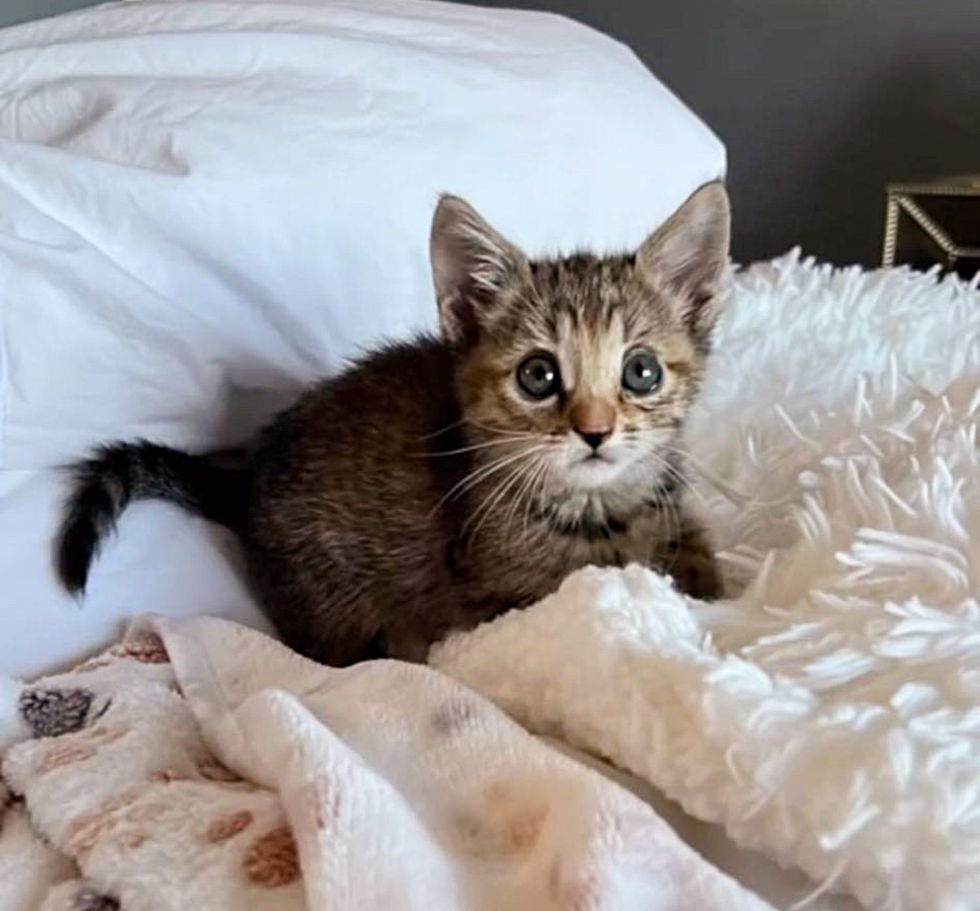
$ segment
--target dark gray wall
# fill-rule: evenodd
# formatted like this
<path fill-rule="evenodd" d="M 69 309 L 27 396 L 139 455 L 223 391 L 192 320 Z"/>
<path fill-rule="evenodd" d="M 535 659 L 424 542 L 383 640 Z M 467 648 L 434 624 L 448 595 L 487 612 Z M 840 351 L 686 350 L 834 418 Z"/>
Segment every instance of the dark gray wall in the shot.
<path fill-rule="evenodd" d="M 11 25 L 30 20 L 53 15 L 87 6 L 93 5 L 94 0 L 0 0 L 0 26 Z"/>
<path fill-rule="evenodd" d="M 498 0 L 481 0 L 488 5 L 539 8 L 567 14 L 595 26 L 630 44 L 645 62 L 723 138 L 729 148 L 730 186 L 735 206 L 735 256 L 743 261 L 772 255 L 800 242 L 806 251 L 838 262 L 876 262 L 880 252 L 884 183 L 980 170 L 980 0 Z M 0 0 L 0 24 L 85 5 L 86 0 Z"/>
<path fill-rule="evenodd" d="M 729 184 L 735 209 L 734 254 L 742 261 L 769 256 L 800 242 L 806 251 L 835 261 L 875 263 L 880 257 L 884 183 L 980 171 L 980 0 L 504 0 L 482 0 L 490 5 L 517 5 L 561 12 L 600 28 L 632 46 L 647 65 L 719 134 L 729 148 Z"/>

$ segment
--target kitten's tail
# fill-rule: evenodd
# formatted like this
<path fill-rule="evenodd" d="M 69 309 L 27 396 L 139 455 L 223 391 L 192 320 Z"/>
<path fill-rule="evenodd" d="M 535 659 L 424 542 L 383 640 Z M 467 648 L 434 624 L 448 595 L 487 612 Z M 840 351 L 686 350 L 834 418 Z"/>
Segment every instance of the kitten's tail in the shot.
<path fill-rule="evenodd" d="M 248 491 L 245 460 L 228 453 L 194 456 L 168 447 L 140 440 L 131 443 L 119 442 L 100 446 L 92 456 L 72 467 L 73 487 L 67 499 L 56 543 L 56 566 L 61 582 L 70 593 L 77 595 L 84 591 L 90 567 L 105 536 L 112 531 L 117 520 L 131 500 L 159 498 L 179 505 L 201 516 L 233 528 L 241 524 L 245 516 Z"/>

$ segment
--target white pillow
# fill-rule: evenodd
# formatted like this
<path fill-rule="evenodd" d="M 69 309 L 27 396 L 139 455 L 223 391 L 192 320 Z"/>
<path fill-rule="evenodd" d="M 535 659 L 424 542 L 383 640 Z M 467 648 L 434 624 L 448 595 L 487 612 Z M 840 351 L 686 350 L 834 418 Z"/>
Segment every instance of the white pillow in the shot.
<path fill-rule="evenodd" d="M 195 449 L 239 440 L 308 381 L 379 338 L 434 327 L 435 313 L 426 255 L 429 218 L 440 190 L 467 196 L 497 227 L 534 252 L 632 246 L 699 185 L 724 173 L 724 150 L 714 135 L 618 43 L 568 20 L 549 15 L 403 0 L 308 3 L 202 2 L 111 4 L 0 33 L 0 321 L 2 332 L 0 467 L 37 468 L 71 461 L 100 439 L 141 435 Z"/>

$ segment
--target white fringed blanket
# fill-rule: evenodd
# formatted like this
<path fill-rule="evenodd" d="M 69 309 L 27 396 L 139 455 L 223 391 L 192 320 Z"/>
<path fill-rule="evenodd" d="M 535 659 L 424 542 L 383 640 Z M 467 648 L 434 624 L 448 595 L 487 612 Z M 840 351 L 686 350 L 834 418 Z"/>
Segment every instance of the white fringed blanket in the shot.
<path fill-rule="evenodd" d="M 699 489 L 732 578 L 748 585 L 739 598 L 709 606 L 687 602 L 662 578 L 640 569 L 583 572 L 568 579 L 560 592 L 524 613 L 514 613 L 438 649 L 433 663 L 490 696 L 533 730 L 552 732 L 612 760 L 662 788 L 700 818 L 721 822 L 738 842 L 800 867 L 825 884 L 850 890 L 870 908 L 909 911 L 975 911 L 980 905 L 980 295 L 977 286 L 899 270 L 866 273 L 815 266 L 794 254 L 740 273 L 690 447 L 706 479 Z"/>

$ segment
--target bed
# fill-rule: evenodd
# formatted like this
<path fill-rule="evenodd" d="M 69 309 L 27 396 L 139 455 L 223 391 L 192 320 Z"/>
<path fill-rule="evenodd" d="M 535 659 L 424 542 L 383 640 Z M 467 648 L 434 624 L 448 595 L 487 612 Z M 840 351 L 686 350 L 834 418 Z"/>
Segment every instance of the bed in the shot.
<path fill-rule="evenodd" d="M 106 437 L 144 436 L 193 450 L 238 443 L 312 378 L 335 370 L 362 347 L 436 324 L 424 247 L 432 205 L 444 189 L 468 197 L 499 227 L 531 251 L 632 246 L 700 184 L 725 174 L 724 147 L 706 126 L 616 42 L 561 17 L 407 0 L 306 3 L 139 0 L 73 14 L 0 32 L 0 631 L 3 673 L 16 680 L 57 673 L 116 641 L 130 617 L 152 613 L 163 641 L 195 668 L 188 628 L 207 642 L 213 627 L 181 627 L 181 618 L 218 617 L 257 631 L 270 631 L 244 586 L 236 545 L 227 533 L 160 503 L 134 505 L 94 569 L 84 603 L 76 605 L 54 583 L 50 544 L 64 490 L 61 466 Z M 977 287 L 896 270 L 876 274 L 819 267 L 797 253 L 738 272 L 695 440 L 705 454 L 699 489 L 743 598 L 718 608 L 685 604 L 664 580 L 582 576 L 549 601 L 440 650 L 433 665 L 488 697 L 579 765 L 596 766 L 653 805 L 701 855 L 779 909 L 811 895 L 811 909 L 854 909 L 854 900 L 827 894 L 842 887 L 873 908 L 953 908 L 976 884 L 977 868 L 950 851 L 951 829 L 930 835 L 917 888 L 893 873 L 912 846 L 888 835 L 903 812 L 905 831 L 955 795 L 960 837 L 974 836 L 974 796 L 957 785 L 899 804 L 901 787 L 868 796 L 867 778 L 888 769 L 950 762 L 950 783 L 976 765 L 970 645 L 978 568 L 976 490 L 967 442 L 977 431 Z M 828 777 L 816 809 L 801 798 L 813 782 L 790 763 L 764 763 L 789 736 L 779 717 L 833 732 L 807 762 L 855 746 L 870 696 L 858 690 L 889 608 L 865 592 L 842 592 L 830 570 L 835 552 L 850 553 L 848 585 L 892 586 L 899 607 L 922 598 L 935 612 L 918 632 L 965 662 L 963 686 L 932 700 L 903 685 L 939 672 L 889 668 L 907 718 L 942 711 L 959 759 L 927 747 Z M 571 656 L 608 682 L 609 704 L 589 699 L 563 668 Z M 693 700 L 646 704 L 634 685 L 651 671 Z M 831 628 L 845 598 L 863 597 L 862 633 Z M 931 420 L 917 469 L 886 441 L 917 434 Z M 871 813 L 841 821 L 821 807 L 843 802 Z M 657 714 L 717 733 L 706 744 L 681 723 L 653 723 Z M 603 723 L 628 703 L 637 713 L 618 729 Z M 901 752 L 903 728 L 896 721 L 882 741 Z M 924 573 L 903 587 L 895 581 L 907 563 Z M 845 516 L 839 504 L 851 494 L 865 509 Z M 636 622 L 640 602 L 664 623 Z M 706 769 L 702 782 L 683 771 L 686 762 Z M 920 323 L 915 340 L 899 328 L 914 318 Z M 51 908 L 71 907 L 66 893 L 51 897 Z M 937 629 L 943 610 L 960 625 Z M 604 755 L 633 775 L 598 763 Z"/>

